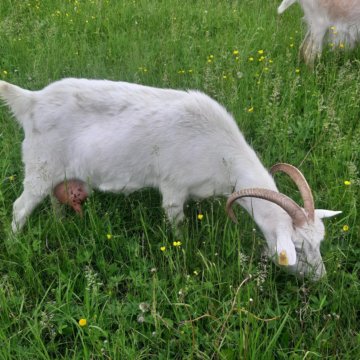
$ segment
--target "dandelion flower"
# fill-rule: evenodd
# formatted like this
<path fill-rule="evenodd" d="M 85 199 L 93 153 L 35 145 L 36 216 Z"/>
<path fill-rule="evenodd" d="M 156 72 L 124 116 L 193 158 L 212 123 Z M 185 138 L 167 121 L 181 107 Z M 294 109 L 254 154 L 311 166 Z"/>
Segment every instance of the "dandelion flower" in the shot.
<path fill-rule="evenodd" d="M 108 240 L 111 240 L 112 238 L 112 234 L 108 233 L 106 236 Z"/>
<path fill-rule="evenodd" d="M 87 324 L 87 320 L 83 318 L 81 318 L 78 323 L 80 323 L 78 324 L 82 327 L 85 327 Z"/>
<path fill-rule="evenodd" d="M 197 215 L 197 219 L 201 221 L 202 220 L 203 220 L 204 215 L 200 213 L 200 214 Z"/>
<path fill-rule="evenodd" d="M 300 69 L 296 68 L 298 69 L 295 69 L 295 73 L 298 74 L 300 74 Z"/>
<path fill-rule="evenodd" d="M 163 253 L 166 249 L 166 247 L 165 246 L 161 246 L 160 249 Z"/>
<path fill-rule="evenodd" d="M 264 54 L 264 50 L 260 49 L 259 51 L 258 49 L 258 54 L 260 55 Z"/>
<path fill-rule="evenodd" d="M 234 50 L 233 53 L 233 55 L 238 55 L 239 53 L 239 51 L 238 50 Z"/>
<path fill-rule="evenodd" d="M 351 185 L 351 181 L 347 180 L 345 180 L 344 183 L 345 186 L 350 186 Z"/>
<path fill-rule="evenodd" d="M 249 57 L 248 60 L 249 62 L 253 62 L 254 61 L 254 57 Z"/>
<path fill-rule="evenodd" d="M 139 304 L 139 308 L 142 313 L 148 312 L 150 308 L 150 305 L 148 303 L 144 302 L 143 302 Z"/>
<path fill-rule="evenodd" d="M 181 241 L 174 241 L 173 244 L 174 247 L 178 247 L 181 246 L 182 242 L 181 244 Z"/>
<path fill-rule="evenodd" d="M 344 232 L 350 231 L 349 230 L 349 226 L 348 225 L 344 225 L 343 228 L 342 228 Z"/>

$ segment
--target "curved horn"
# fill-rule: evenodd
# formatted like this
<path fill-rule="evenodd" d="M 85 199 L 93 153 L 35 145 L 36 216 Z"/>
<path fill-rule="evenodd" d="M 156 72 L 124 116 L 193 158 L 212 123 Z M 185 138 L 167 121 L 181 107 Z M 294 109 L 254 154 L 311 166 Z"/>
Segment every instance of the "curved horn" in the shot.
<path fill-rule="evenodd" d="M 294 181 L 297 186 L 299 190 L 304 203 L 304 208 L 308 216 L 309 220 L 313 222 L 314 220 L 315 209 L 313 197 L 310 187 L 301 171 L 295 167 L 289 164 L 283 163 L 278 163 L 273 166 L 270 170 L 271 174 L 273 174 L 280 171 L 285 173 L 290 176 L 290 178 Z"/>
<path fill-rule="evenodd" d="M 236 218 L 232 208 L 234 201 L 240 198 L 248 197 L 252 197 L 267 200 L 276 204 L 286 211 L 292 219 L 294 225 L 298 227 L 303 225 L 307 220 L 306 216 L 300 206 L 299 206 L 291 199 L 285 195 L 268 189 L 252 188 L 254 189 L 245 189 L 235 192 L 231 194 L 227 201 L 226 206 L 226 211 L 229 217 L 236 223 Z"/>

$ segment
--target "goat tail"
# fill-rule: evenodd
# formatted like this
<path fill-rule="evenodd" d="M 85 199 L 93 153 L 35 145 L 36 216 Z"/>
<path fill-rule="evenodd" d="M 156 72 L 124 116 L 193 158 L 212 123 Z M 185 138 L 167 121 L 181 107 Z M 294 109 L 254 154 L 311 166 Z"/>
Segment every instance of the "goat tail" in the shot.
<path fill-rule="evenodd" d="M 278 14 L 282 14 L 287 8 L 294 4 L 297 0 L 283 0 L 281 4 L 280 5 L 277 10 Z"/>
<path fill-rule="evenodd" d="M 0 81 L 0 97 L 10 108 L 16 118 L 20 123 L 22 125 L 21 119 L 23 118 L 23 115 L 30 111 L 34 104 L 34 92 L 24 89 L 12 84 L 8 83 L 4 81 Z"/>

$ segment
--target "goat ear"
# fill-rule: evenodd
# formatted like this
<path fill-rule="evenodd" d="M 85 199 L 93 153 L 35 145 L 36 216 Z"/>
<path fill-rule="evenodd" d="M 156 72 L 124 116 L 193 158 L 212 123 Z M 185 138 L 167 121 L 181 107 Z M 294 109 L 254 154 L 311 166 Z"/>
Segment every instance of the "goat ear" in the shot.
<path fill-rule="evenodd" d="M 316 208 L 315 213 L 320 219 L 332 217 L 337 215 L 343 212 L 341 211 L 335 211 L 319 209 L 317 209 Z"/>
<path fill-rule="evenodd" d="M 280 235 L 277 239 L 277 246 L 278 264 L 283 266 L 294 265 L 296 264 L 296 252 L 294 244 L 291 239 L 291 237 L 281 236 Z"/>

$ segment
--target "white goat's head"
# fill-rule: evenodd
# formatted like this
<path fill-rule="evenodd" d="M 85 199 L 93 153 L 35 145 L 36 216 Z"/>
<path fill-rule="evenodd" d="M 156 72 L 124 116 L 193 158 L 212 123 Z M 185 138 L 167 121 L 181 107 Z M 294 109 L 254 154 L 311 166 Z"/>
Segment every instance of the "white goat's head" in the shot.
<path fill-rule="evenodd" d="M 280 171 L 288 174 L 297 186 L 304 202 L 304 208 L 302 208 L 291 199 L 285 195 L 268 189 L 243 189 L 232 194 L 227 201 L 226 209 L 229 216 L 236 223 L 235 215 L 232 209 L 233 202 L 241 198 L 250 197 L 262 199 L 270 201 L 281 207 L 291 217 L 293 225 L 289 235 L 285 230 L 285 234 L 280 234 L 274 233 L 273 226 L 265 227 L 262 229 L 267 240 L 268 244 L 281 244 L 280 252 L 273 249 L 268 249 L 268 254 L 280 265 L 287 266 L 290 271 L 295 273 L 301 277 L 307 275 L 316 281 L 326 274 L 320 251 L 320 246 L 325 234 L 324 226 L 321 219 L 334 216 L 342 212 L 341 211 L 319 210 L 315 209 L 311 190 L 306 180 L 301 172 L 296 168 L 288 164 L 275 164 L 271 169 L 272 174 Z"/>

